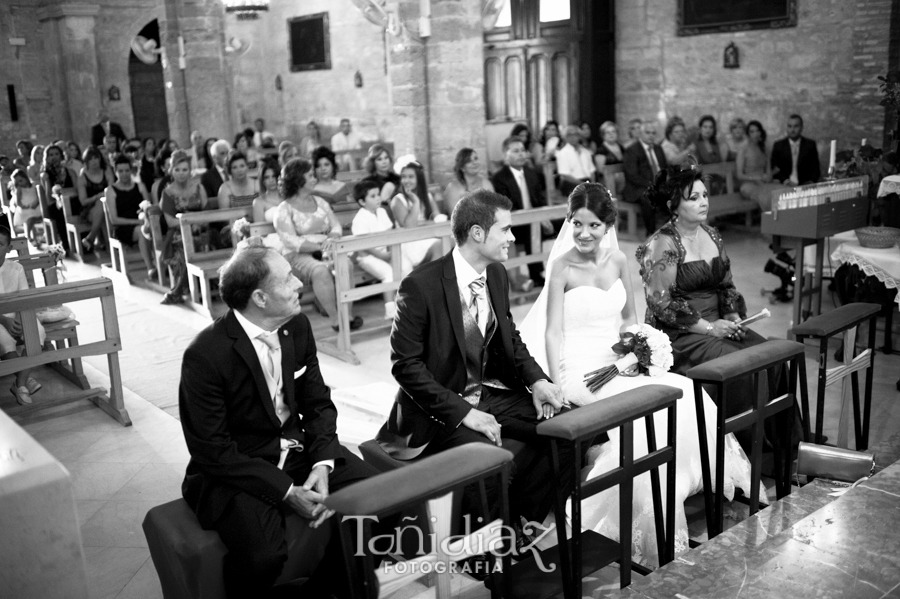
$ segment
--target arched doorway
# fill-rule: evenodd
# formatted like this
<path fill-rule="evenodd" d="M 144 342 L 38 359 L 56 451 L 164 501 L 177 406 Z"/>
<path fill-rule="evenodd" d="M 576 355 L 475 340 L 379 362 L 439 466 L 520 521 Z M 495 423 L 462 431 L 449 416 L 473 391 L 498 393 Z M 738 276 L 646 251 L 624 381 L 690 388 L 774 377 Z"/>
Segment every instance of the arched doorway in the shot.
<path fill-rule="evenodd" d="M 169 138 L 169 131 L 162 62 L 158 53 L 152 50 L 160 48 L 159 22 L 154 19 L 145 26 L 138 34 L 138 42 L 147 41 L 143 43 L 132 44 L 130 52 L 128 69 L 130 84 L 132 108 L 135 126 L 135 136 L 141 138 L 152 137 L 157 140 Z M 155 41 L 155 46 L 148 42 Z"/>

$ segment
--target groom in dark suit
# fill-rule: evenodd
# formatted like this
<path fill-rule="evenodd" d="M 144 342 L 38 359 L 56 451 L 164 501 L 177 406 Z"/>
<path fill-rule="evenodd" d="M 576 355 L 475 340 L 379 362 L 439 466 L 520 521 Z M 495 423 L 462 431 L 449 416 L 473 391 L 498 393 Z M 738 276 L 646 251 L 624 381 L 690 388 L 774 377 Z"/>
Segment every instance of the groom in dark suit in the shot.
<path fill-rule="evenodd" d="M 293 510 L 308 520 L 312 529 L 322 525 L 331 514 L 322 503 L 330 492 L 377 473 L 339 443 L 336 433 L 336 410 L 319 369 L 315 343 L 307 317 L 300 314 L 299 284 L 286 260 L 271 249 L 255 247 L 238 251 L 221 270 L 220 291 L 230 310 L 199 334 L 184 353 L 178 406 L 190 458 L 182 488 L 183 495 L 204 529 L 217 531 L 228 550 L 224 566 L 226 588 L 230 597 L 268 596 L 287 559 L 284 517 Z M 314 597 L 347 590 L 331 586 L 346 580 L 337 533 L 333 530 L 325 555 L 303 592 Z"/>
<path fill-rule="evenodd" d="M 515 456 L 509 503 L 514 523 L 520 515 L 530 521 L 542 521 L 551 508 L 555 489 L 550 473 L 548 444 L 534 432 L 538 421 L 558 413 L 564 403 L 560 390 L 539 367 L 520 338 L 509 311 L 508 280 L 503 264 L 514 238 L 510 230 L 512 204 L 508 198 L 481 189 L 461 199 L 452 213 L 451 226 L 458 247 L 441 259 L 422 265 L 402 280 L 398 293 L 397 311 L 391 336 L 392 373 L 400 386 L 390 417 L 377 436 L 378 443 L 394 458 L 407 461 L 471 442 L 492 443 L 512 450 Z M 478 513 L 477 493 L 466 494 L 466 511 Z M 497 488 L 488 488 L 489 505 L 496 506 Z M 575 463 L 569 454 L 560 457 L 564 469 Z"/>
<path fill-rule="evenodd" d="M 787 127 L 787 137 L 775 142 L 772 148 L 771 163 L 774 179 L 787 185 L 800 185 L 817 182 L 821 176 L 818 149 L 815 141 L 802 136 L 803 122 L 801 115 L 794 114 L 789 117 Z"/>

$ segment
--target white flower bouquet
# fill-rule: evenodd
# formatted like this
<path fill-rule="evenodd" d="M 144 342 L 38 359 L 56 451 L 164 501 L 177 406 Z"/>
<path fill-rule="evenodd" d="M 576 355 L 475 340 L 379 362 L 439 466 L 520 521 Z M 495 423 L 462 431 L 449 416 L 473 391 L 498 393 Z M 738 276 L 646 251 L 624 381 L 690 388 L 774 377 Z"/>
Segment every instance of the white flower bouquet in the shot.
<path fill-rule="evenodd" d="M 589 390 L 594 393 L 616 376 L 636 368 L 637 373 L 646 374 L 657 377 L 666 373 L 673 366 L 673 357 L 670 339 L 666 334 L 646 324 L 629 326 L 620 341 L 612 346 L 613 351 L 622 357 L 613 364 L 585 374 L 584 381 Z"/>

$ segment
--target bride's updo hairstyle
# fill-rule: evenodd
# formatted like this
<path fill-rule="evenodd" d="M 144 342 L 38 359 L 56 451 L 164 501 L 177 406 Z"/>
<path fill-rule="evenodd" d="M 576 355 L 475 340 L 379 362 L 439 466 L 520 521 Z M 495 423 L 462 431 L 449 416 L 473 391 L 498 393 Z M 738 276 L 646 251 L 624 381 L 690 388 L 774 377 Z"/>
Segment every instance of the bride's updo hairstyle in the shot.
<path fill-rule="evenodd" d="M 617 210 L 614 204 L 610 193 L 604 185 L 597 183 L 580 183 L 571 193 L 568 199 L 568 208 L 567 219 L 571 219 L 578 210 L 585 208 L 589 210 L 609 228 L 614 226 L 617 218 Z"/>
<path fill-rule="evenodd" d="M 690 197 L 691 190 L 694 182 L 703 179 L 702 171 L 693 161 L 693 157 L 689 156 L 690 164 L 670 166 L 658 172 L 652 185 L 646 189 L 644 196 L 658 212 L 668 215 L 674 215 L 681 201 Z"/>

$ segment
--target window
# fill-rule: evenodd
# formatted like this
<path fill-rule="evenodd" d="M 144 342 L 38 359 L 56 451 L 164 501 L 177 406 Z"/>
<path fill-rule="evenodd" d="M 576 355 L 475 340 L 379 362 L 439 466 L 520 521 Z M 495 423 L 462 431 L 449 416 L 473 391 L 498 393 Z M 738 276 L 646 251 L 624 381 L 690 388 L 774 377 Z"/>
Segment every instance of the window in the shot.
<path fill-rule="evenodd" d="M 541 23 L 566 20 L 570 19 L 570 3 L 563 0 L 540 0 L 539 11 L 539 18 Z"/>
<path fill-rule="evenodd" d="M 495 28 L 510 27 L 512 23 L 511 4 L 511 0 L 504 0 L 502 7 L 495 25 Z"/>

